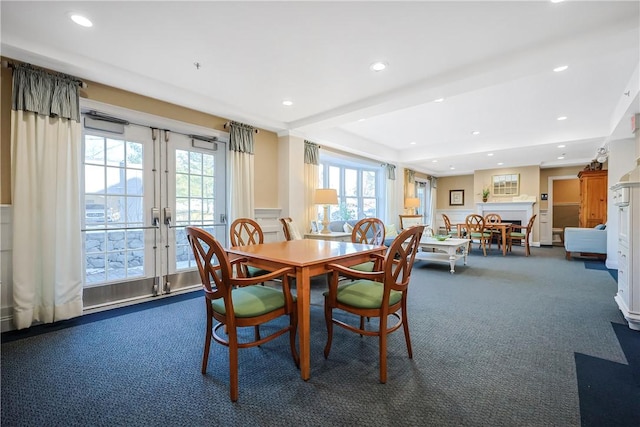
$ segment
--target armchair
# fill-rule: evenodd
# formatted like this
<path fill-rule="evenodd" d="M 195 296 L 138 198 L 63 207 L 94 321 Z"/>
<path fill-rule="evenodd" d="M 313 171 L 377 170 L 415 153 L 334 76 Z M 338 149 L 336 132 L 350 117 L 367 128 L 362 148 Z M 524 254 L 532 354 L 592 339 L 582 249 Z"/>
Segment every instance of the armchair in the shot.
<path fill-rule="evenodd" d="M 581 253 L 596 254 L 602 257 L 607 255 L 607 232 L 606 228 L 601 229 L 597 228 L 566 227 L 564 231 L 564 243 L 566 254 L 566 259 L 571 260 L 571 254 L 576 252 Z"/>

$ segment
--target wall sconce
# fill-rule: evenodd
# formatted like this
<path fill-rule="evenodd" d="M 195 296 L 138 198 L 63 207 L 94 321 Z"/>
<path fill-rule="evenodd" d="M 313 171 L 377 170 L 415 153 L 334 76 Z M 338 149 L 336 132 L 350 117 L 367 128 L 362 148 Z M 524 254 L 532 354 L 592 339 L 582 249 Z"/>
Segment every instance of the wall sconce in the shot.
<path fill-rule="evenodd" d="M 413 209 L 414 214 L 417 214 L 417 209 L 420 205 L 420 199 L 415 197 L 411 197 L 409 198 L 405 198 L 404 205 L 405 205 L 405 209 Z"/>
<path fill-rule="evenodd" d="M 330 234 L 331 232 L 328 227 L 329 223 L 329 205 L 337 205 L 338 203 L 337 191 L 334 189 L 316 189 L 314 196 L 314 204 L 323 205 L 324 210 L 322 223 L 323 227 L 321 231 L 322 234 Z"/>

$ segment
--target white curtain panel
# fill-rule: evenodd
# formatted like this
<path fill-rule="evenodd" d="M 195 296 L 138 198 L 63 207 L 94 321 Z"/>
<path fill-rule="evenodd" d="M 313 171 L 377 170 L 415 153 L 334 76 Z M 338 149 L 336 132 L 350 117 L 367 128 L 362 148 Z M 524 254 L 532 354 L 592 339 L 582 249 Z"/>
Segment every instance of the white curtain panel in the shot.
<path fill-rule="evenodd" d="M 436 214 L 437 192 L 437 188 L 432 186 L 431 188 L 430 195 L 430 204 L 429 202 L 430 218 L 429 225 L 431 226 L 432 230 L 437 230 L 436 224 L 436 220 L 435 218 Z"/>
<path fill-rule="evenodd" d="M 319 173 L 319 166 L 315 164 L 305 163 L 304 167 L 305 195 L 304 193 L 305 203 L 305 222 L 303 225 L 302 229 L 307 231 L 311 229 L 311 221 L 314 221 L 318 219 L 318 205 L 314 205 L 314 199 L 315 191 L 318 187 Z"/>
<path fill-rule="evenodd" d="M 11 117 L 13 229 L 13 286 L 14 322 L 17 329 L 27 328 L 35 321 L 49 323 L 82 315 L 83 303 L 82 244 L 80 204 L 81 124 L 73 120 L 49 117 L 30 112 L 12 110 Z"/>
<path fill-rule="evenodd" d="M 230 218 L 229 223 L 233 222 L 235 219 L 245 217 L 250 218 L 254 218 L 254 158 L 253 154 L 246 153 L 238 151 L 229 151 L 229 169 L 230 177 L 229 200 L 230 198 L 229 206 Z"/>
<path fill-rule="evenodd" d="M 386 215 L 385 228 L 387 225 L 396 224 L 398 229 L 400 224 L 397 224 L 398 216 L 398 207 L 396 203 L 397 195 L 396 183 L 399 182 L 394 179 L 387 179 L 386 184 Z"/>

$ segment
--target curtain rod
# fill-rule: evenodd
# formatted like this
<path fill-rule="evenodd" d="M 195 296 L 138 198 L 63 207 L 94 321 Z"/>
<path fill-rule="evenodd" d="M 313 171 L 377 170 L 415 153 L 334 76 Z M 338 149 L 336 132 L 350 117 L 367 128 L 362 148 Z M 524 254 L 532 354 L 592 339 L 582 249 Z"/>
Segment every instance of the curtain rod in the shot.
<path fill-rule="evenodd" d="M 225 129 L 229 127 L 230 127 L 231 123 L 232 122 L 229 121 L 225 122 L 223 126 Z M 254 131 L 257 135 L 259 133 L 259 129 L 254 129 Z"/>
<path fill-rule="evenodd" d="M 3 60 L 1 63 L 2 68 L 8 68 L 15 69 L 17 65 L 16 64 L 12 62 L 7 60 Z M 71 77 L 81 88 L 86 89 L 88 86 L 85 82 L 73 76 L 68 76 Z M 33 64 L 29 64 L 27 65 L 31 65 Z M 41 68 L 43 67 L 39 67 L 37 68 Z M 61 73 L 59 74 L 63 74 L 65 73 Z"/>

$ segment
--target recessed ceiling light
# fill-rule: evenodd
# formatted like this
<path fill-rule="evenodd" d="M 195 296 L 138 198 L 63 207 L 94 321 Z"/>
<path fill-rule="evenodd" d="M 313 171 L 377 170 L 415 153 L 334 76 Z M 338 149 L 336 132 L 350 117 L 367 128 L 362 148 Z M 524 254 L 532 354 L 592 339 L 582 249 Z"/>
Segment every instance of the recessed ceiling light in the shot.
<path fill-rule="evenodd" d="M 552 4 L 553 3 L 559 3 L 565 1 L 563 0 L 550 0 Z"/>
<path fill-rule="evenodd" d="M 558 119 L 556 120 L 561 121 L 565 120 L 568 118 L 565 116 L 561 116 L 556 118 Z"/>
<path fill-rule="evenodd" d="M 287 106 L 292 106 L 293 104 L 294 103 L 290 100 L 283 100 L 282 103 L 282 105 Z"/>
<path fill-rule="evenodd" d="M 375 62 L 370 65 L 370 70 L 378 72 L 383 70 L 387 68 L 387 63 L 383 62 Z"/>
<path fill-rule="evenodd" d="M 362 118 L 358 119 L 358 122 L 362 122 L 366 120 L 365 118 Z"/>
<path fill-rule="evenodd" d="M 436 99 L 432 102 L 439 103 L 440 103 L 444 101 L 444 98 L 439 98 L 437 99 Z"/>
<path fill-rule="evenodd" d="M 560 144 L 562 145 L 558 145 L 558 148 L 564 148 L 567 146 L 564 144 Z"/>
<path fill-rule="evenodd" d="M 495 154 L 493 153 L 488 153 L 487 156 L 492 156 Z"/>
<path fill-rule="evenodd" d="M 473 136 L 474 135 L 479 135 L 480 133 L 481 132 L 476 130 L 471 132 Z"/>
<path fill-rule="evenodd" d="M 416 145 L 416 142 L 414 141 L 412 141 L 408 144 L 412 145 Z"/>
<path fill-rule="evenodd" d="M 498 162 L 497 165 L 501 166 L 501 165 L 505 164 L 502 162 Z"/>
<path fill-rule="evenodd" d="M 76 14 L 72 14 L 70 17 L 71 21 L 72 20 L 77 24 L 84 27 L 92 27 L 93 23 L 87 18 L 81 15 Z"/>
<path fill-rule="evenodd" d="M 455 170 L 455 167 L 451 166 L 448 168 L 451 170 Z"/>
<path fill-rule="evenodd" d="M 564 156 L 558 156 L 557 159 L 560 160 L 564 159 L 566 157 Z"/>
<path fill-rule="evenodd" d="M 554 72 L 560 72 L 564 71 L 569 68 L 568 67 L 567 65 L 562 65 L 564 66 L 560 66 L 553 69 Z"/>
<path fill-rule="evenodd" d="M 435 159 L 431 161 L 434 163 L 437 163 L 438 161 L 439 160 Z"/>

